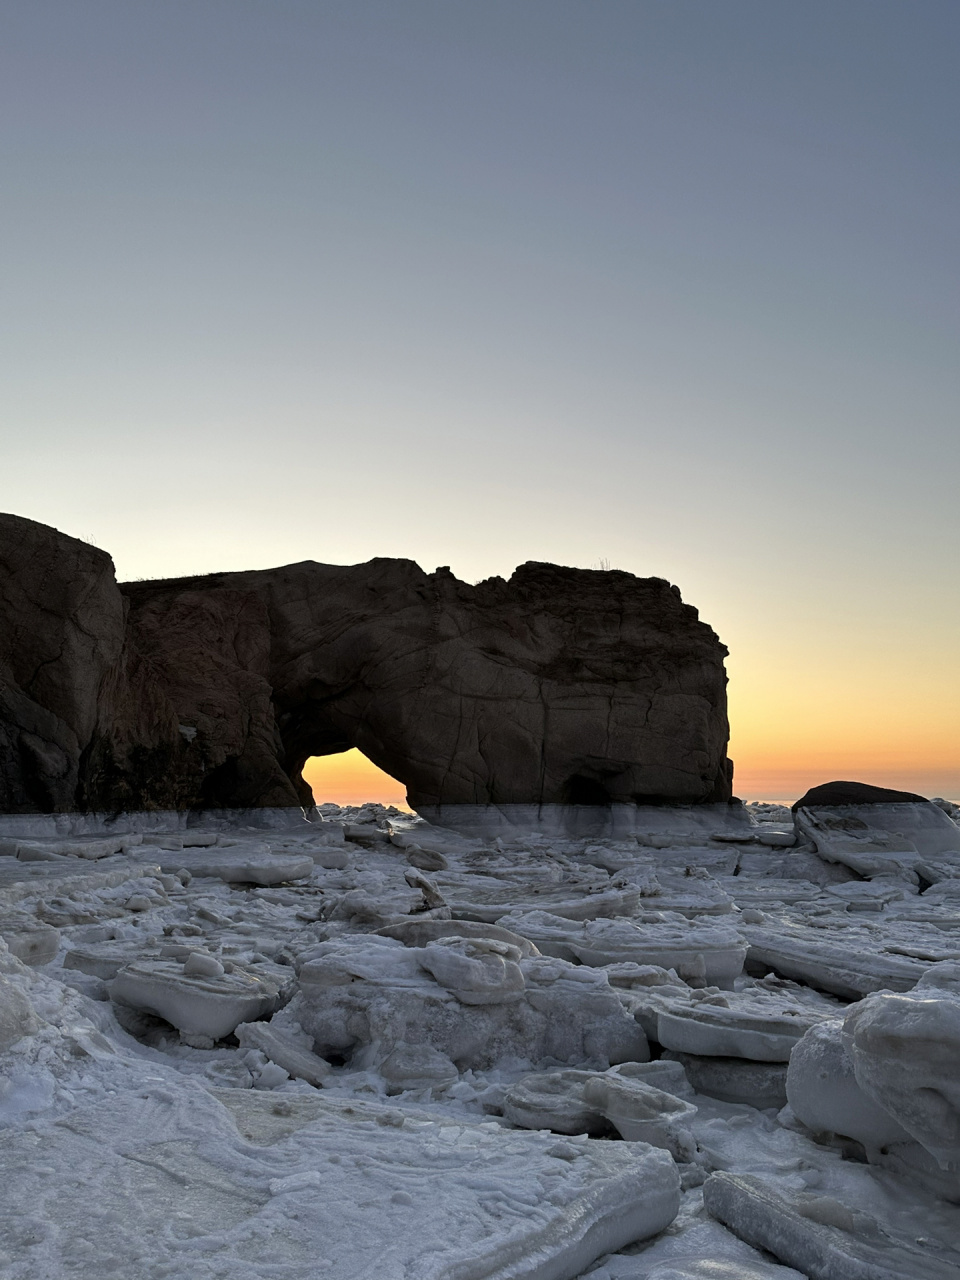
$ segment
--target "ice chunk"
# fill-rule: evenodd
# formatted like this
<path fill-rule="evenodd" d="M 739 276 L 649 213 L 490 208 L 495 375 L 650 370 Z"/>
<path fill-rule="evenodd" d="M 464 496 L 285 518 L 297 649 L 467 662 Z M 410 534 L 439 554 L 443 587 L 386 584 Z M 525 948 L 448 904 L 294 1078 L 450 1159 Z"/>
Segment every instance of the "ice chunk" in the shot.
<path fill-rule="evenodd" d="M 4 1051 L 25 1037 L 34 1034 L 39 1028 L 39 1022 L 29 1000 L 19 985 L 0 974 L 0 1051 Z"/>
<path fill-rule="evenodd" d="M 6 944 L 11 953 L 24 963 L 35 967 L 47 964 L 56 956 L 60 943 L 61 935 L 59 930 L 38 920 L 26 911 L 0 911 L 0 936 Z"/>
<path fill-rule="evenodd" d="M 649 1036 L 667 1049 L 705 1057 L 738 1057 L 763 1062 L 787 1062 L 792 1048 L 809 1026 L 839 1013 L 841 1006 L 829 997 L 775 979 L 756 982 L 747 979 L 738 991 L 722 991 L 715 987 L 693 990 L 683 984 L 627 985 L 620 996 Z M 624 980 L 617 966 L 610 978 L 619 986 Z"/>
<path fill-rule="evenodd" d="M 762 1002 L 734 1001 L 734 1008 L 705 1002 L 660 1012 L 657 1019 L 657 1040 L 665 1048 L 688 1054 L 710 1057 L 732 1057 L 761 1062 L 787 1062 L 791 1051 L 810 1025 L 826 1016 L 794 1008 L 777 1012 L 775 998 L 765 1010 Z"/>
<path fill-rule="evenodd" d="M 653 1061 L 642 1063 L 622 1063 L 611 1069 L 609 1073 L 625 1079 L 636 1079 L 679 1097 L 690 1098 L 694 1092 L 683 1065 L 677 1060 L 672 1060 L 667 1055 Z"/>
<path fill-rule="evenodd" d="M 898 1122 L 862 1089 L 855 1076 L 853 1063 L 842 1042 L 843 1019 L 837 1018 L 824 1021 L 808 1030 L 791 1055 L 786 1082 L 787 1097 L 792 1110 L 801 1122 L 816 1133 L 837 1133 L 859 1141 L 869 1152 L 890 1144 L 909 1140 L 909 1136 Z"/>
<path fill-rule="evenodd" d="M 178 1029 L 183 1035 L 213 1042 L 231 1033 L 240 1023 L 251 1021 L 273 1012 L 279 1005 L 279 990 L 276 985 L 239 967 L 221 975 L 191 976 L 177 960 L 137 960 L 121 969 L 109 987 L 111 998 L 117 1003 L 156 1014 Z"/>
<path fill-rule="evenodd" d="M 224 974 L 224 965 L 213 956 L 199 951 L 190 954 L 183 962 L 183 974 L 187 976 L 206 977 L 217 977 Z"/>
<path fill-rule="evenodd" d="M 798 1271 L 777 1265 L 739 1239 L 716 1221 L 699 1215 L 689 1224 L 678 1221 L 662 1236 L 639 1253 L 620 1254 L 610 1257 L 596 1270 L 589 1273 L 588 1280 L 807 1280 Z"/>
<path fill-rule="evenodd" d="M 942 1168 L 954 1173 L 960 1171 L 960 1080 L 957 1075 L 957 1063 L 960 1058 L 960 999 L 954 991 L 927 985 L 909 993 L 875 993 L 851 1008 L 844 1020 L 843 1043 L 852 1061 L 856 1080 L 861 1088 L 935 1158 Z"/>
<path fill-rule="evenodd" d="M 67 951 L 62 962 L 64 969 L 79 971 L 107 981 L 114 979 L 121 969 L 134 961 L 147 958 L 143 941 L 138 940 L 109 940 L 97 944 L 76 946 Z M 192 948 L 183 947 L 184 959 Z M 165 954 L 162 950 L 158 956 L 154 951 L 154 958 L 160 958 Z M 164 950 L 171 951 L 169 946 Z"/>
<path fill-rule="evenodd" d="M 461 971 L 461 962 L 476 960 L 433 942 L 423 949 L 407 948 L 395 940 L 376 936 L 349 936 L 316 946 L 302 958 L 299 974 L 303 1025 L 323 1055 L 342 1054 L 373 1045 L 381 1060 L 401 1043 L 429 1045 L 447 1055 L 461 1068 L 486 1068 L 506 1058 L 604 1063 L 649 1058 L 646 1038 L 601 971 L 577 967 L 559 960 L 534 957 L 518 961 L 524 987 L 515 989 L 517 961 L 486 950 L 503 968 L 495 966 L 493 986 L 469 964 Z M 461 995 L 498 996 L 494 1003 L 464 1003 Z M 454 989 L 441 984 L 422 965 L 429 953 L 431 964 Z"/>
<path fill-rule="evenodd" d="M 243 1022 L 233 1030 L 241 1046 L 258 1050 L 290 1076 L 304 1080 L 319 1088 L 331 1071 L 330 1064 L 310 1050 L 295 1043 L 290 1036 L 264 1022 Z"/>
<path fill-rule="evenodd" d="M 610 1132 L 610 1125 L 599 1107 L 585 1100 L 584 1090 L 586 1083 L 594 1078 L 596 1073 L 579 1070 L 565 1070 L 527 1075 L 509 1087 L 504 1096 L 503 1115 L 514 1124 L 527 1129 L 547 1129 L 559 1134 L 602 1134 Z"/>
<path fill-rule="evenodd" d="M 665 1056 L 682 1066 L 691 1085 L 696 1092 L 725 1102 L 749 1105 L 759 1109 L 782 1108 L 787 1102 L 786 1084 L 788 1067 L 784 1063 L 750 1061 L 740 1058 L 704 1057 L 667 1050 Z"/>
<path fill-rule="evenodd" d="M 410 865 L 421 870 L 434 872 L 447 869 L 449 865 L 446 857 L 440 851 L 422 848 L 414 844 L 406 847 L 406 859 Z"/>
<path fill-rule="evenodd" d="M 412 918 L 401 922 L 381 928 L 376 931 L 378 935 L 399 940 L 407 947 L 425 947 L 427 943 L 448 937 L 492 939 L 507 943 L 516 948 L 524 958 L 540 954 L 535 945 L 524 937 L 502 926 L 474 921 L 423 919 Z"/>
<path fill-rule="evenodd" d="M 766 1181 L 754 1175 L 719 1172 L 710 1175 L 703 1186 L 704 1207 L 748 1244 L 764 1249 L 813 1280 L 956 1280 L 960 1254 L 938 1257 L 904 1240 L 890 1238 L 874 1218 L 831 1197 L 813 1193 L 781 1194 Z"/>
<path fill-rule="evenodd" d="M 960 870 L 960 828 L 935 803 L 909 803 L 815 806 L 798 809 L 796 819 L 799 831 L 814 843 L 821 858 L 847 865 L 862 875 L 868 876 L 918 870 L 930 882 L 957 875 Z"/>
<path fill-rule="evenodd" d="M 446 1055 L 427 1045 L 416 1045 L 400 1044 L 380 1064 L 379 1071 L 388 1084 L 387 1094 L 396 1094 L 406 1090 L 442 1089 L 456 1082 L 460 1076 L 457 1067 Z"/>
<path fill-rule="evenodd" d="M 747 943 L 737 930 L 728 926 L 654 920 L 641 923 L 630 920 L 597 919 L 582 923 L 563 919 L 545 910 L 505 915 L 498 923 L 532 940 L 543 953 L 576 960 L 593 967 L 627 962 L 675 969 L 683 976 L 687 973 L 704 983 L 729 988 L 741 972 L 747 952 Z"/>
<path fill-rule="evenodd" d="M 697 1112 L 696 1106 L 633 1075 L 621 1074 L 616 1068 L 605 1073 L 574 1070 L 542 1073 L 526 1076 L 508 1089 L 504 1097 L 503 1114 L 514 1123 L 527 1128 L 547 1128 L 561 1134 L 601 1134 L 609 1131 L 611 1124 L 627 1141 L 648 1143 L 670 1150 L 676 1158 L 690 1160 L 695 1152 L 695 1144 L 686 1125 Z"/>
<path fill-rule="evenodd" d="M 228 883 L 246 883 L 269 886 L 306 878 L 313 874 L 314 864 L 312 857 L 304 855 L 274 855 L 267 845 L 245 847 L 238 845 L 224 848 L 212 848 L 208 851 L 188 849 L 171 851 L 150 849 L 151 858 L 166 872 L 174 874 L 186 869 L 194 877 L 213 877 Z"/>
<path fill-rule="evenodd" d="M 18 841 L 17 856 L 20 860 L 42 860 L 46 854 L 55 857 L 73 857 L 94 860 L 125 852 L 143 842 L 142 834 L 131 833 L 117 836 L 105 837 L 87 836 L 64 840 L 40 841 Z"/>
<path fill-rule="evenodd" d="M 525 986 L 523 974 L 518 963 L 521 958 L 520 950 L 498 940 L 480 939 L 441 938 L 418 950 L 419 964 L 444 987 L 453 992 L 462 1003 L 469 1005 L 499 1004 L 521 1000 Z"/>
<path fill-rule="evenodd" d="M 885 988 L 900 991 L 911 990 L 929 966 L 922 961 L 884 951 L 880 941 L 871 946 L 867 939 L 853 938 L 851 928 L 834 934 L 790 922 L 778 922 L 776 927 L 743 924 L 741 929 L 749 944 L 748 962 L 849 999 L 858 999 L 865 994 Z"/>
<path fill-rule="evenodd" d="M 677 1160 L 690 1161 L 695 1157 L 696 1145 L 687 1125 L 698 1109 L 694 1104 L 636 1078 L 623 1077 L 612 1071 L 602 1075 L 596 1075 L 584 1085 L 583 1095 L 586 1102 L 594 1107 L 614 1125 L 624 1139 L 630 1142 L 644 1142 L 667 1149 Z"/>

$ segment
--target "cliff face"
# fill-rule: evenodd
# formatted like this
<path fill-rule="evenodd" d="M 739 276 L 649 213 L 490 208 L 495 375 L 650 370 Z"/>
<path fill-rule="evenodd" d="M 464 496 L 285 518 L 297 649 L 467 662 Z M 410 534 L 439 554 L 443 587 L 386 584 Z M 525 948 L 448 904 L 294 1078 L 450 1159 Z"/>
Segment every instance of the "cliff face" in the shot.
<path fill-rule="evenodd" d="M 124 644 L 124 601 L 115 581 L 113 562 L 107 554 L 42 524 L 0 513 L 0 812 L 62 811 L 76 808 L 83 752 L 95 736 Z"/>
<path fill-rule="evenodd" d="M 33 522 L 3 516 L 0 525 L 0 594 L 5 612 L 0 651 L 0 804 L 6 811 L 281 806 L 311 800 L 299 773 L 306 758 L 356 747 L 407 786 L 411 804 L 701 802 L 729 798 L 724 647 L 666 581 L 531 563 L 503 578 L 468 586 L 443 569 L 428 575 L 411 561 L 382 559 L 349 568 L 307 562 L 277 569 L 116 586 L 106 555 Z"/>

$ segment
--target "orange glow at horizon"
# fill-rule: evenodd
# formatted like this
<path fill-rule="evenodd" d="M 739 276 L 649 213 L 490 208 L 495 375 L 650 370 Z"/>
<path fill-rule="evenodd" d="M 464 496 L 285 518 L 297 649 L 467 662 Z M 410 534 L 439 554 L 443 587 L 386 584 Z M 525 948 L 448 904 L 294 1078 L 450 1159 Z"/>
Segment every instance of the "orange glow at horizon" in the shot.
<path fill-rule="evenodd" d="M 729 751 L 735 765 L 734 792 L 743 799 L 796 798 L 813 785 L 835 779 L 849 779 L 946 798 L 960 796 L 960 683 L 955 679 L 955 655 L 933 650 L 906 671 L 881 645 L 871 650 L 861 637 L 850 637 L 848 644 L 817 645 L 817 636 L 804 633 L 793 646 L 782 646 L 774 661 L 771 644 L 740 645 L 728 660 L 731 739 Z"/>
<path fill-rule="evenodd" d="M 340 754 L 309 758 L 303 770 L 303 776 L 312 789 L 316 804 L 335 803 L 344 806 L 358 806 L 370 801 L 408 810 L 405 786 L 377 767 L 356 748 Z"/>

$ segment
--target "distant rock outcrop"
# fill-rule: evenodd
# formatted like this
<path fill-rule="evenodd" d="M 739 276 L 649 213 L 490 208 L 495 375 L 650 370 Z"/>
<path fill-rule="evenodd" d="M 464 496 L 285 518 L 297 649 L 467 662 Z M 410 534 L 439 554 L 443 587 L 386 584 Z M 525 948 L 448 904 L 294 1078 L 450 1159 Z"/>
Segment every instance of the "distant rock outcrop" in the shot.
<path fill-rule="evenodd" d="M 307 758 L 356 748 L 407 786 L 411 805 L 508 804 L 704 803 L 730 798 L 723 645 L 663 579 L 527 563 L 511 576 L 470 586 L 443 569 L 428 575 L 410 560 L 380 559 L 348 568 L 307 562 L 276 569 L 117 585 L 107 555 L 32 521 L 6 515 L 0 518 L 0 808 L 8 812 L 259 807 L 310 803 L 300 772 Z"/>
<path fill-rule="evenodd" d="M 792 805 L 793 812 L 800 808 L 845 806 L 852 805 L 874 805 L 898 803 L 927 803 L 926 798 L 915 793 L 889 789 L 855 781 L 833 781 L 816 786 L 808 791 Z"/>

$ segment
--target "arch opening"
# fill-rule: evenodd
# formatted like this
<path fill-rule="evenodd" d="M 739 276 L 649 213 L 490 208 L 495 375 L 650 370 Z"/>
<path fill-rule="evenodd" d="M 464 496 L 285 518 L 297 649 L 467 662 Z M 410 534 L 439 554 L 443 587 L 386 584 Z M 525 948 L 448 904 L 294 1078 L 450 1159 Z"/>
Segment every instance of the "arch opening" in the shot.
<path fill-rule="evenodd" d="M 312 792 L 315 804 L 333 803 L 343 806 L 357 806 L 372 802 L 409 811 L 405 785 L 377 767 L 357 747 L 334 753 L 308 757 L 301 770 L 303 780 Z"/>

